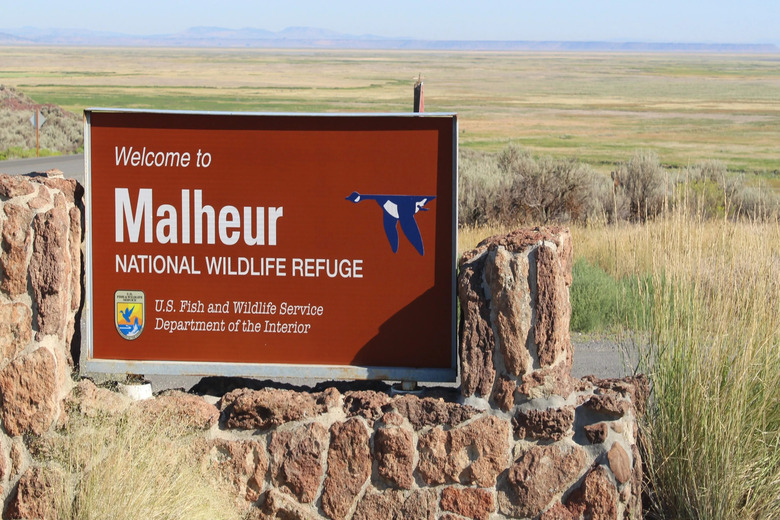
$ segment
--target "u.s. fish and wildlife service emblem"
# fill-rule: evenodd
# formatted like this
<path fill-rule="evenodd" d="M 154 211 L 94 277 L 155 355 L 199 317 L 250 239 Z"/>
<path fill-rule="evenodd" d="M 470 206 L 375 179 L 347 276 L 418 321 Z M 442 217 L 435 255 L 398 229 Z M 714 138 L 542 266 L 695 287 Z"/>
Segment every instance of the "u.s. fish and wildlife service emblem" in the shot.
<path fill-rule="evenodd" d="M 133 340 L 139 337 L 144 328 L 145 316 L 145 299 L 143 291 L 120 290 L 115 292 L 115 322 L 116 328 L 121 337 L 128 340 Z"/>

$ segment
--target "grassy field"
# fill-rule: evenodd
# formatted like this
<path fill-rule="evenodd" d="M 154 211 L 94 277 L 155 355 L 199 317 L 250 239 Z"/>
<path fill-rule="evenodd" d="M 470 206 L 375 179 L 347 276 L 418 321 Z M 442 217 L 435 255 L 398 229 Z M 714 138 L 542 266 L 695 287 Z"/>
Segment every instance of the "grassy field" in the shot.
<path fill-rule="evenodd" d="M 579 158 L 607 174 L 616 162 L 627 160 L 636 149 L 654 149 L 665 165 L 682 166 L 706 159 L 724 160 L 730 170 L 764 171 L 776 183 L 780 162 L 776 148 L 780 138 L 780 55 L 468 52 L 262 50 L 254 49 L 169 49 L 38 47 L 0 47 L 0 83 L 18 88 L 41 103 L 56 103 L 75 113 L 91 106 L 231 111 L 378 112 L 411 111 L 413 82 L 420 73 L 425 81 L 426 111 L 458 112 L 461 147 L 496 151 L 512 141 L 535 153 Z"/>

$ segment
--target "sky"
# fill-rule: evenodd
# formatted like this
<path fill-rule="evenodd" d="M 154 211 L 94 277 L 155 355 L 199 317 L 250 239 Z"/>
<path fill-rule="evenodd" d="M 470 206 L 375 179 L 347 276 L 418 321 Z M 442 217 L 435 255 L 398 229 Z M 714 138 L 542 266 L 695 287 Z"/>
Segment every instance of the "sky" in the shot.
<path fill-rule="evenodd" d="M 111 2 L 104 0 L 0 0 L 0 29 L 20 27 L 90 29 L 141 35 L 176 33 L 194 26 L 215 26 L 235 29 L 248 27 L 277 31 L 293 26 L 316 27 L 354 35 L 372 34 L 380 36 L 435 40 L 624 41 L 704 43 L 780 43 L 780 0 L 555 0 L 386 0 L 382 1 L 360 0 L 134 0 L 130 2 Z"/>

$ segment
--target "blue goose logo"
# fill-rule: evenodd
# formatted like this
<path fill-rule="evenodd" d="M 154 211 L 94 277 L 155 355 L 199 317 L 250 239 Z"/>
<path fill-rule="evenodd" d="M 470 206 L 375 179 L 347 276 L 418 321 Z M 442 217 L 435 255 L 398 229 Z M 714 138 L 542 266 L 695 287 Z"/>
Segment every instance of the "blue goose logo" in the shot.
<path fill-rule="evenodd" d="M 397 252 L 399 245 L 399 236 L 397 228 L 399 221 L 404 234 L 420 255 L 424 255 L 423 241 L 415 217 L 419 211 L 428 211 L 424 206 L 436 197 L 434 196 L 394 195 L 377 195 L 361 194 L 355 191 L 345 199 L 357 204 L 363 200 L 374 200 L 382 209 L 384 230 L 393 253 Z"/>

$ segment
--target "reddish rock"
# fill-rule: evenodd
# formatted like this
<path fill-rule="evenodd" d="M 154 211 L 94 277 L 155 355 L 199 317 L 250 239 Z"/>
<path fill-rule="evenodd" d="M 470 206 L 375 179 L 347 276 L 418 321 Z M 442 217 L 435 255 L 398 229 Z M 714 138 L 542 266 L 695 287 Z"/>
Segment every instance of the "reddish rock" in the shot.
<path fill-rule="evenodd" d="M 394 398 L 392 405 L 402 417 L 406 417 L 415 429 L 419 430 L 426 426 L 455 426 L 477 415 L 479 411 L 470 406 L 446 402 L 442 399 L 432 398 L 422 398 L 412 395 L 406 395 Z"/>
<path fill-rule="evenodd" d="M 378 419 L 383 415 L 383 408 L 390 403 L 391 399 L 387 394 L 373 391 L 353 391 L 344 393 L 344 407 L 348 417 L 360 416 L 365 418 L 370 426 L 373 422 Z"/>
<path fill-rule="evenodd" d="M 613 391 L 609 391 L 609 393 L 599 395 L 595 395 L 583 403 L 583 407 L 593 411 L 599 414 L 613 418 L 618 418 L 623 416 L 629 412 L 632 407 L 630 401 Z"/>
<path fill-rule="evenodd" d="M 610 394 L 628 398 L 639 416 L 645 415 L 646 405 L 650 392 L 649 381 L 646 375 L 642 374 L 618 379 L 601 379 L 591 376 L 585 378 L 593 385 Z"/>
<path fill-rule="evenodd" d="M 441 508 L 445 511 L 452 512 L 476 520 L 487 520 L 495 509 L 493 493 L 485 489 L 473 488 L 459 488 L 450 487 L 442 489 L 441 502 Z"/>
<path fill-rule="evenodd" d="M 568 435 L 571 431 L 574 421 L 575 414 L 574 407 L 570 406 L 566 406 L 561 408 L 549 408 L 545 410 L 519 410 L 513 419 L 513 423 L 515 435 L 519 438 L 526 438 L 559 441 Z"/>
<path fill-rule="evenodd" d="M 362 422 L 356 418 L 352 418 L 343 423 L 336 423 L 331 426 L 331 440 L 327 458 L 328 468 L 322 496 L 321 506 L 326 515 L 333 520 L 346 518 L 365 482 L 369 479 L 372 469 L 372 464 L 369 443 L 369 434 Z"/>
<path fill-rule="evenodd" d="M 625 450 L 617 441 L 608 452 L 607 455 L 609 466 L 615 476 L 618 483 L 621 484 L 628 482 L 632 475 L 631 462 Z"/>
<path fill-rule="evenodd" d="M 70 294 L 71 310 L 75 311 L 80 308 L 81 300 L 81 280 L 82 274 L 81 263 L 82 224 L 82 217 L 81 210 L 77 207 L 71 207 L 69 214 L 69 240 L 70 262 L 72 267 L 70 285 Z"/>
<path fill-rule="evenodd" d="M 278 490 L 272 488 L 268 492 L 262 510 L 254 509 L 246 516 L 247 520 L 270 520 L 274 519 L 285 520 L 313 520 L 320 517 L 308 507 L 298 503 L 288 495 Z"/>
<path fill-rule="evenodd" d="M 12 498 L 4 518 L 39 520 L 55 520 L 59 518 L 56 499 L 62 493 L 57 491 L 66 485 L 65 477 L 61 470 L 54 467 L 32 467 L 26 471 L 19 481 L 16 495 Z"/>
<path fill-rule="evenodd" d="M 469 258 L 465 255 L 461 259 L 458 281 L 458 292 L 461 308 L 461 343 L 460 347 L 461 365 L 461 390 L 464 396 L 479 395 L 489 397 L 493 387 L 496 375 L 493 358 L 494 346 L 494 334 L 490 319 L 490 311 L 483 285 L 484 262 L 476 260 L 470 263 L 465 259 Z"/>
<path fill-rule="evenodd" d="M 437 485 L 447 483 L 459 483 L 465 485 L 476 485 L 482 487 L 491 487 L 495 485 L 497 477 L 508 465 L 510 423 L 493 416 L 486 416 L 460 427 L 445 432 L 440 426 L 420 435 L 418 443 L 419 462 L 417 468 L 421 478 L 429 485 Z"/>
<path fill-rule="evenodd" d="M 507 516 L 526 517 L 535 517 L 548 507 L 552 499 L 572 485 L 585 468 L 586 459 L 584 451 L 577 446 L 546 445 L 532 447 L 520 456 L 509 470 L 506 480 L 499 485 L 498 503 L 500 513 Z"/>
<path fill-rule="evenodd" d="M 217 424 L 220 415 L 219 411 L 214 405 L 207 402 L 200 396 L 175 391 L 169 391 L 154 398 L 136 402 L 134 406 L 140 413 L 148 415 L 152 421 L 160 417 L 175 419 L 190 428 L 206 430 Z"/>
<path fill-rule="evenodd" d="M 565 398 L 575 391 L 575 381 L 570 374 L 570 366 L 558 365 L 553 367 L 536 370 L 522 377 L 522 382 L 518 385 L 517 392 L 531 399 L 542 398 L 547 398 L 553 395 L 561 396 Z"/>
<path fill-rule="evenodd" d="M 606 470 L 603 466 L 599 466 L 588 473 L 583 483 L 569 498 L 566 504 L 576 518 L 582 516 L 596 520 L 617 520 L 617 511 L 618 493 Z"/>
<path fill-rule="evenodd" d="M 2 225 L 2 252 L 0 252 L 0 263 L 2 275 L 0 282 L 0 288 L 10 296 L 15 297 L 27 293 L 28 256 L 32 240 L 31 229 L 31 224 L 34 214 L 28 209 L 12 203 L 6 203 L 3 208 L 6 218 Z"/>
<path fill-rule="evenodd" d="M 7 199 L 33 194 L 35 191 L 35 187 L 30 182 L 28 177 L 23 176 L 0 173 L 0 197 Z"/>
<path fill-rule="evenodd" d="M 70 224 L 69 216 L 63 207 L 56 206 L 45 213 L 36 215 L 33 220 L 33 227 L 35 235 L 30 263 L 30 282 L 33 292 L 33 299 L 37 307 L 38 335 L 57 335 L 62 339 L 69 339 L 64 337 L 67 312 L 69 308 L 69 284 L 71 272 L 70 255 L 68 249 L 68 235 Z"/>
<path fill-rule="evenodd" d="M 39 182 L 51 189 L 61 192 L 67 200 L 68 202 L 73 203 L 78 195 L 79 198 L 84 189 L 80 186 L 74 178 L 62 178 L 62 172 L 58 170 L 51 170 L 46 172 L 48 177 L 37 177 L 33 178 L 34 181 Z"/>
<path fill-rule="evenodd" d="M 517 388 L 517 384 L 514 380 L 504 377 L 500 377 L 493 395 L 493 402 L 498 408 L 506 412 L 510 411 L 515 406 L 515 399 L 514 395 Z"/>
<path fill-rule="evenodd" d="M 398 427 L 390 428 L 386 427 L 377 429 L 374 438 L 374 451 L 379 476 L 391 487 L 405 489 L 411 489 L 414 482 L 413 476 L 415 449 L 412 432 Z"/>
<path fill-rule="evenodd" d="M 29 307 L 21 303 L 0 303 L 0 367 L 7 360 L 11 360 L 28 345 L 32 338 L 32 326 L 31 328 L 32 315 Z"/>
<path fill-rule="evenodd" d="M 332 392 L 316 394 L 286 390 L 265 388 L 260 390 L 239 389 L 228 393 L 220 399 L 219 406 L 225 417 L 225 424 L 227 428 L 247 429 L 263 429 L 278 426 L 285 423 L 310 418 L 327 411 L 328 403 L 332 402 Z"/>
<path fill-rule="evenodd" d="M 29 433 L 40 435 L 50 428 L 57 416 L 56 397 L 57 393 L 55 358 L 47 348 L 39 348 L 31 354 L 14 360 L 0 372 L 0 414 L 6 431 L 13 436 Z"/>
<path fill-rule="evenodd" d="M 392 490 L 381 492 L 370 488 L 359 502 L 351 519 L 356 520 L 433 520 L 437 518 L 438 509 L 437 504 L 438 500 L 434 490 L 419 490 L 408 493 Z"/>
<path fill-rule="evenodd" d="M 555 505 L 543 513 L 539 518 L 539 520 L 579 520 L 579 516 L 575 517 L 572 512 L 560 503 L 556 503 Z"/>
<path fill-rule="evenodd" d="M 513 254 L 500 246 L 489 251 L 485 258 L 485 280 L 490 288 L 491 296 L 490 304 L 492 321 L 496 335 L 496 340 L 503 358 L 505 369 L 510 376 L 522 376 L 533 369 L 533 358 L 528 346 L 528 342 L 533 320 L 531 296 L 531 289 L 529 285 L 529 259 L 525 253 Z"/>
<path fill-rule="evenodd" d="M 566 284 L 566 279 L 556 253 L 553 249 L 543 244 L 536 250 L 537 286 L 536 319 L 534 330 L 534 336 L 538 352 L 539 361 L 542 367 L 546 367 L 561 363 L 570 368 L 572 362 L 573 350 L 570 339 L 569 329 L 571 310 L 568 291 Z"/>
<path fill-rule="evenodd" d="M 262 491 L 268 466 L 268 459 L 262 444 L 256 441 L 246 440 L 236 440 L 214 439 L 209 442 L 209 461 L 232 487 L 236 495 L 244 498 L 251 503 L 257 501 Z"/>
<path fill-rule="evenodd" d="M 608 433 L 608 428 L 607 423 L 603 422 L 584 426 L 585 435 L 588 440 L 591 444 L 599 444 L 603 443 L 607 439 Z"/>
<path fill-rule="evenodd" d="M 96 417 L 100 415 L 114 415 L 122 412 L 129 408 L 132 400 L 116 392 L 103 388 L 98 387 L 91 381 L 87 379 L 81 379 L 73 389 L 66 401 L 67 405 L 71 410 L 75 409 L 80 413 L 88 417 Z"/>
<path fill-rule="evenodd" d="M 310 503 L 315 499 L 323 477 L 323 457 L 328 440 L 328 432 L 325 427 L 317 423 L 311 423 L 291 430 L 276 431 L 272 434 L 269 446 L 270 466 L 272 482 L 276 487 L 288 490 L 302 503 Z"/>

